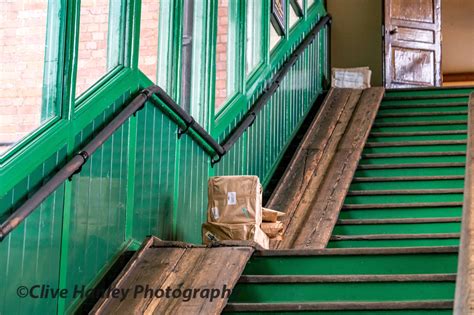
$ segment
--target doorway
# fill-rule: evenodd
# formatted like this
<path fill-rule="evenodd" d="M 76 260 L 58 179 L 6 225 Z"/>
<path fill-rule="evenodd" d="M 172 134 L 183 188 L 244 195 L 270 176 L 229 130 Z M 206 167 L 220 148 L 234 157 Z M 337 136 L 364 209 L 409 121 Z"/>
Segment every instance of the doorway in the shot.
<path fill-rule="evenodd" d="M 474 1 L 470 0 L 384 0 L 384 83 L 387 88 L 403 88 L 464 85 L 474 85 L 474 18 Z"/>

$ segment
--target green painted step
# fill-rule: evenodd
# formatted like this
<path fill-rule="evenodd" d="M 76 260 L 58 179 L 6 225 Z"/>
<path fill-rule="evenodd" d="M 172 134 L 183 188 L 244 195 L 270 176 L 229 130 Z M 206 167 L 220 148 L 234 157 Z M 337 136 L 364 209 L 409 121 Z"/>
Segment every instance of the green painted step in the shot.
<path fill-rule="evenodd" d="M 402 164 L 425 163 L 448 163 L 452 162 L 459 163 L 464 163 L 466 159 L 465 154 L 461 155 L 457 155 L 449 156 L 444 155 L 422 156 L 415 156 L 399 157 L 386 155 L 389 157 L 363 158 L 359 161 L 361 165 L 376 164 Z"/>
<path fill-rule="evenodd" d="M 445 131 L 460 130 L 467 131 L 467 121 L 457 121 L 448 123 L 444 122 L 437 124 L 433 125 L 433 124 L 428 125 L 424 124 L 396 124 L 392 123 L 388 124 L 387 123 L 381 124 L 374 124 L 372 128 L 372 132 L 416 132 L 439 131 Z"/>
<path fill-rule="evenodd" d="M 409 134 L 404 136 L 399 133 L 398 136 L 388 136 L 391 134 L 385 135 L 382 133 L 376 133 L 376 136 L 372 134 L 368 139 L 368 142 L 395 142 L 412 141 L 416 142 L 417 141 L 437 141 L 442 140 L 440 141 L 453 140 L 467 140 L 467 134 L 463 131 L 458 132 L 460 133 L 454 134 L 444 134 L 440 133 L 431 135 L 422 135 L 424 134 L 417 135 Z"/>
<path fill-rule="evenodd" d="M 464 185 L 464 180 L 462 177 L 457 179 L 449 179 L 427 180 L 413 180 L 391 181 L 384 181 L 386 182 L 377 181 L 375 177 L 370 181 L 365 182 L 357 181 L 353 181 L 350 187 L 350 190 L 382 190 L 405 189 L 419 189 L 421 186 L 425 189 L 463 189 Z"/>
<path fill-rule="evenodd" d="M 433 207 L 407 208 L 393 208 L 371 209 L 342 209 L 339 216 L 339 219 L 378 219 L 401 218 L 426 218 L 449 217 L 459 217 L 462 213 L 462 205 L 457 206 Z"/>
<path fill-rule="evenodd" d="M 341 235 L 386 234 L 415 234 L 438 233 L 460 233 L 460 226 L 459 222 L 450 222 L 448 223 L 424 223 L 402 224 L 366 224 L 354 225 L 340 224 L 336 225 L 332 233 L 336 235 Z"/>
<path fill-rule="evenodd" d="M 360 177 L 391 177 L 418 176 L 459 176 L 464 175 L 465 169 L 461 166 L 459 167 L 438 167 L 424 168 L 422 167 L 406 169 L 372 169 L 358 170 L 355 172 L 355 176 Z"/>
<path fill-rule="evenodd" d="M 426 247 L 437 246 L 459 246 L 459 238 L 449 238 L 443 239 L 413 239 L 391 240 L 351 240 L 329 241 L 327 248 L 362 248 L 395 247 L 413 247 L 422 246 Z"/>
<path fill-rule="evenodd" d="M 273 250 L 258 252 L 250 259 L 244 270 L 243 275 L 344 275 L 411 274 L 455 273 L 457 269 L 457 246 L 450 247 L 436 247 L 426 248 L 422 247 L 408 248 L 373 248 L 317 250 Z M 426 265 L 426 261 L 433 262 Z"/>
<path fill-rule="evenodd" d="M 391 114 L 410 113 L 416 110 L 416 112 L 426 112 L 430 113 L 435 112 L 453 112 L 467 110 L 467 103 L 461 102 L 460 103 L 444 104 L 427 104 L 405 105 L 388 105 L 382 106 L 379 110 L 379 114 Z"/>

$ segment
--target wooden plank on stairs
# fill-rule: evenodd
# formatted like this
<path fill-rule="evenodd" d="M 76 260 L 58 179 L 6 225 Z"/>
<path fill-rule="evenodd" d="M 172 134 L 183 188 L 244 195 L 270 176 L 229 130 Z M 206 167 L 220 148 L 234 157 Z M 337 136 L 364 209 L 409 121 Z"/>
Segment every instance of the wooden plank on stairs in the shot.
<path fill-rule="evenodd" d="M 341 140 L 330 143 L 333 147 L 330 154 L 324 155 L 329 164 L 326 169 L 318 170 L 316 174 L 311 180 L 303 194 L 301 201 L 291 217 L 289 215 L 285 229 L 283 240 L 275 246 L 280 249 L 295 248 L 317 249 L 325 247 L 329 239 L 350 184 L 372 125 L 383 97 L 384 88 L 372 88 L 364 91 L 358 100 L 357 105 L 347 126 L 340 126 L 336 136 Z"/>
<path fill-rule="evenodd" d="M 341 134 L 338 130 L 346 126 L 354 109 L 362 90 L 340 89 L 331 88 L 318 114 L 313 121 L 285 172 L 269 200 L 266 205 L 267 208 L 283 211 L 287 214 L 283 221 L 284 225 L 287 225 L 298 205 L 301 201 L 303 194 L 315 173 L 320 174 L 327 167 L 328 161 L 327 156 L 332 155 L 339 140 Z"/>
<path fill-rule="evenodd" d="M 201 313 L 210 314 L 220 314 L 227 302 L 228 297 L 240 276 L 248 260 L 254 252 L 254 248 L 245 244 L 213 247 L 197 246 L 179 242 L 163 242 L 154 237 L 150 237 L 144 243 L 114 282 L 112 283 L 111 288 L 128 292 L 124 300 L 110 296 L 104 296 L 96 304 L 91 313 L 96 314 L 116 314 L 171 313 L 182 314 L 186 313 L 195 314 Z M 192 295 L 190 299 L 184 298 L 185 290 Z M 205 288 L 209 291 L 205 295 L 200 294 Z M 214 296 L 218 289 L 219 297 Z M 212 291 L 214 298 L 210 299 Z"/>

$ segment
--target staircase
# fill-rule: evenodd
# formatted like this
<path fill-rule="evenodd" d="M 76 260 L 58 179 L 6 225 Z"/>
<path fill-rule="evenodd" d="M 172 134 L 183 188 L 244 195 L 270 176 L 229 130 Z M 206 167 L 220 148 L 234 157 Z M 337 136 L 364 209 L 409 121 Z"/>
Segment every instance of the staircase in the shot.
<path fill-rule="evenodd" d="M 387 91 L 376 118 L 348 193 L 327 247 L 322 250 L 292 250 L 257 252 L 250 261 L 232 294 L 225 310 L 229 312 L 288 312 L 303 311 L 321 314 L 452 314 L 462 207 L 467 130 L 467 106 L 470 89 L 423 90 Z"/>

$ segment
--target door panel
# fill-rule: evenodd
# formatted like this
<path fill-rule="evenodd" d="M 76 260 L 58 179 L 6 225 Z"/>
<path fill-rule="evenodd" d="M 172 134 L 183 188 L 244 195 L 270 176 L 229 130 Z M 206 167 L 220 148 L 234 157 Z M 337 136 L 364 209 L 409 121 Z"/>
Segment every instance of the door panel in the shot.
<path fill-rule="evenodd" d="M 394 88 L 428 86 L 441 86 L 441 63 L 440 0 L 385 0 L 385 64 L 384 68 L 385 74 L 385 87 Z"/>

